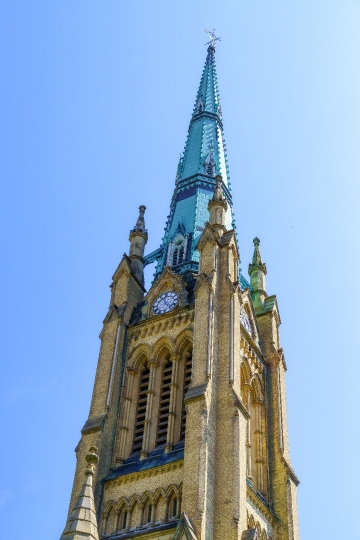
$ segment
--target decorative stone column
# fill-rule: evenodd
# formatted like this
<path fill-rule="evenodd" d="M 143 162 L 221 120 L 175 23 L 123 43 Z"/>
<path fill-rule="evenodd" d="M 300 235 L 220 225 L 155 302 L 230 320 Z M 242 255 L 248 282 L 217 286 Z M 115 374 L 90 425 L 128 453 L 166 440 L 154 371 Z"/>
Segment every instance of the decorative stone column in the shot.
<path fill-rule="evenodd" d="M 165 500 L 165 515 L 164 522 L 168 522 L 169 518 L 169 509 L 170 497 L 166 497 Z"/>
<path fill-rule="evenodd" d="M 143 503 L 139 503 L 139 505 L 138 505 L 140 510 L 139 521 L 139 526 L 140 528 L 143 524 L 144 516 L 144 511 L 145 505 Z"/>

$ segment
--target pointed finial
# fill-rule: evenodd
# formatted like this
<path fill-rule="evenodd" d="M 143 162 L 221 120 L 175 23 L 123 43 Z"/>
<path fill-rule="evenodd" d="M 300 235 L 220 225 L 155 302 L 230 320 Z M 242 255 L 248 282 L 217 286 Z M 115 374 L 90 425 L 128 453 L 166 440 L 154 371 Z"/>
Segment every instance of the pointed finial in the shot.
<path fill-rule="evenodd" d="M 76 540 L 81 537 L 84 540 L 99 540 L 99 536 L 95 508 L 92 482 L 96 464 L 99 460 L 96 447 L 92 445 L 86 457 L 87 466 L 85 472 L 85 479 L 76 502 L 71 512 L 68 517 L 66 525 L 60 540 Z"/>
<path fill-rule="evenodd" d="M 262 260 L 260 250 L 259 248 L 260 240 L 258 237 L 253 238 L 254 250 L 252 261 L 249 265 L 248 270 L 250 276 L 250 280 L 253 291 L 254 297 L 253 299 L 255 308 L 262 305 L 266 297 L 266 282 L 265 277 L 267 273 L 266 265 Z"/>
<path fill-rule="evenodd" d="M 146 233 L 147 231 L 145 227 L 144 214 L 145 214 L 146 206 L 142 205 L 140 206 L 139 207 L 139 216 L 137 220 L 136 224 L 134 228 L 131 232 L 137 232 Z"/>
<path fill-rule="evenodd" d="M 266 266 L 262 261 L 261 255 L 259 247 L 260 243 L 260 239 L 257 237 L 253 238 L 254 250 L 252 261 L 252 265 L 261 266 L 262 264 L 265 268 L 265 274 L 266 272 Z"/>

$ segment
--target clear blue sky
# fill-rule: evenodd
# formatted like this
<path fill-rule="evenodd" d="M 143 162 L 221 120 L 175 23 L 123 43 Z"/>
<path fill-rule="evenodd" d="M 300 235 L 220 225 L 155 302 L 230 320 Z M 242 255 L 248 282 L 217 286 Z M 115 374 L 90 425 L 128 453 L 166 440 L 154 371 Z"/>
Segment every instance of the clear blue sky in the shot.
<path fill-rule="evenodd" d="M 360 82 L 360 0 L 197 0 L 137 2 L 81 0 L 44 1 L 6 0 L 2 4 L 0 28 L 1 95 L 0 100 L 1 233 L 2 367 L 0 399 L 2 428 L 0 500 L 1 538 L 8 540 L 58 539 L 64 526 L 75 464 L 74 450 L 88 413 L 99 347 L 98 335 L 108 307 L 110 279 L 124 251 L 128 251 L 128 232 L 135 222 L 139 203 L 147 205 L 148 252 L 159 246 L 171 197 L 179 154 L 182 150 L 206 53 L 204 27 L 215 28 L 222 39 L 216 54 L 217 67 L 242 264 L 245 273 L 252 253 L 252 238 L 260 236 L 262 254 L 268 268 L 268 292 L 277 294 L 282 319 L 281 336 L 288 367 L 287 388 L 292 464 L 301 481 L 299 493 L 301 539 L 357 537 L 353 517 L 358 514 L 359 482 L 359 352 L 356 344 L 359 333 L 359 282 Z"/>

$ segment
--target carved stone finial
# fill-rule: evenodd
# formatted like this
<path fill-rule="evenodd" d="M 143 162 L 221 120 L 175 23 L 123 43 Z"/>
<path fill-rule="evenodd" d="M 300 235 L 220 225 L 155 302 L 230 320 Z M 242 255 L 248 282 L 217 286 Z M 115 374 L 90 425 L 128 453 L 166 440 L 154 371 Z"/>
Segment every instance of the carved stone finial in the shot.
<path fill-rule="evenodd" d="M 87 467 L 85 471 L 85 475 L 89 474 L 93 475 L 94 473 L 95 467 L 99 460 L 98 455 L 98 451 L 97 447 L 93 446 L 89 449 L 89 453 L 86 456 Z"/>
<path fill-rule="evenodd" d="M 131 232 L 137 232 L 146 233 L 147 231 L 145 227 L 144 214 L 145 214 L 146 206 L 142 205 L 140 205 L 139 208 L 139 216 L 137 220 L 136 224 L 134 228 Z"/>
<path fill-rule="evenodd" d="M 265 277 L 267 273 L 266 264 L 262 260 L 261 254 L 259 249 L 260 239 L 256 236 L 253 241 L 254 247 L 254 251 L 252 261 L 249 265 L 248 270 L 250 277 L 251 284 L 253 291 L 255 295 L 254 301 L 254 305 L 261 305 L 266 297 L 266 284 Z"/>
<path fill-rule="evenodd" d="M 225 199 L 222 191 L 222 187 L 221 185 L 222 181 L 222 177 L 221 175 L 217 175 L 215 179 L 216 181 L 216 187 L 213 194 L 212 201 L 224 201 Z"/>
<path fill-rule="evenodd" d="M 249 266 L 249 274 L 252 270 L 257 269 L 261 269 L 266 275 L 267 271 L 266 268 L 266 264 L 262 262 L 261 254 L 260 251 L 259 247 L 260 243 L 260 239 L 257 237 L 253 238 L 254 250 L 252 261 L 252 262 Z"/>

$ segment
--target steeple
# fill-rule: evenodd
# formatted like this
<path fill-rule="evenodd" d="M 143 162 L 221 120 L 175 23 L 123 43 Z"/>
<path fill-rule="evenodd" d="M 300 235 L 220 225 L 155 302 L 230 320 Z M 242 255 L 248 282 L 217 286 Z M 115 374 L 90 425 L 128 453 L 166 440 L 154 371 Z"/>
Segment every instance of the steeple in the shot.
<path fill-rule="evenodd" d="M 94 502 L 93 487 L 93 478 L 95 466 L 98 462 L 97 447 L 91 447 L 86 457 L 87 467 L 85 471 L 85 479 L 78 498 L 74 507 L 68 518 L 66 525 L 60 540 L 98 540 L 99 538 Z"/>
<path fill-rule="evenodd" d="M 199 254 L 196 248 L 199 238 L 209 218 L 208 204 L 212 197 L 216 184 L 215 177 L 221 174 L 221 182 L 224 198 L 227 202 L 224 225 L 230 231 L 233 227 L 232 204 L 222 118 L 215 62 L 215 38 L 213 33 L 210 33 L 211 38 L 189 126 L 185 147 L 177 168 L 175 190 L 171 201 L 170 210 L 161 247 L 145 257 L 145 264 L 157 261 L 155 280 L 159 277 L 166 265 L 171 266 L 175 272 L 198 271 Z M 174 257 L 174 241 L 178 245 L 182 244 L 181 257 Z"/>
<path fill-rule="evenodd" d="M 256 237 L 253 241 L 254 245 L 254 251 L 252 261 L 249 265 L 248 271 L 250 276 L 251 285 L 253 290 L 254 298 L 254 305 L 261 303 L 262 305 L 266 297 L 266 284 L 265 277 L 267 273 L 266 265 L 262 260 L 260 251 L 259 247 L 260 239 Z"/>

